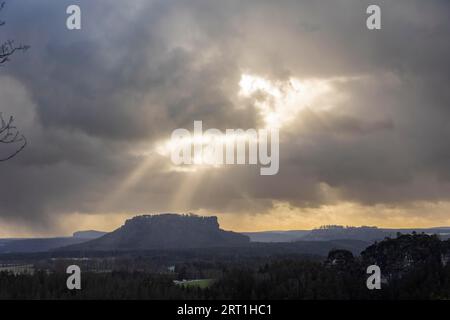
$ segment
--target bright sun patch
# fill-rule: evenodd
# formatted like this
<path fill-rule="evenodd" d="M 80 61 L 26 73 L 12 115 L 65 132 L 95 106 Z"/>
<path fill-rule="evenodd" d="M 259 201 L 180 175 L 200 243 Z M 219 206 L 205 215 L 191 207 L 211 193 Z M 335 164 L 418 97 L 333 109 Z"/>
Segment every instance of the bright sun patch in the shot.
<path fill-rule="evenodd" d="M 254 130 L 278 130 L 292 123 L 298 117 L 300 112 L 306 108 L 310 108 L 315 111 L 327 109 L 330 104 L 328 103 L 331 94 L 335 92 L 330 80 L 313 79 L 305 80 L 300 80 L 295 78 L 291 78 L 285 81 L 264 79 L 265 78 L 248 74 L 243 74 L 239 83 L 240 90 L 238 94 L 241 99 L 252 99 L 252 103 L 258 111 L 263 120 L 264 125 Z M 155 149 L 157 153 L 165 157 L 170 157 L 174 150 L 182 149 L 184 148 L 189 150 L 196 145 L 208 145 L 212 140 L 216 142 L 222 139 L 227 139 L 227 141 L 221 141 L 224 145 L 228 145 L 240 140 L 248 140 L 248 143 L 258 143 L 258 140 L 254 141 L 246 136 L 245 129 L 232 136 L 222 137 L 224 136 L 211 134 L 208 136 L 202 136 L 198 138 L 189 136 L 183 139 L 176 140 L 170 139 L 158 143 Z M 186 166 L 174 166 L 173 171 L 188 171 L 195 172 L 202 168 L 220 168 L 223 164 L 214 162 L 214 155 L 206 151 L 196 155 L 192 160 L 192 165 Z M 202 139 L 200 142 L 195 139 Z"/>
<path fill-rule="evenodd" d="M 295 78 L 291 78 L 286 81 L 273 81 L 257 76 L 247 74 L 243 74 L 241 78 L 239 95 L 243 97 L 255 99 L 255 106 L 259 111 L 264 120 L 265 126 L 269 128 L 280 128 L 294 120 L 300 111 L 306 108 L 311 108 L 315 110 L 322 110 L 327 108 L 327 103 L 322 99 L 334 91 L 329 81 L 317 79 L 305 80 L 301 81 Z"/>

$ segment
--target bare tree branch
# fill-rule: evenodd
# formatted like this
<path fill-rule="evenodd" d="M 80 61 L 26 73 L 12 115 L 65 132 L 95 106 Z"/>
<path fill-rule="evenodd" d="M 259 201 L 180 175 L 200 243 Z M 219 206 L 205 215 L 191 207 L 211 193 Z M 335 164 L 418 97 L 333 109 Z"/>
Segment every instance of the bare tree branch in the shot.
<path fill-rule="evenodd" d="M 20 132 L 14 124 L 14 117 L 10 116 L 9 119 L 5 120 L 2 113 L 0 111 L 0 145 L 4 145 L 17 144 L 19 147 L 15 149 L 16 150 L 9 155 L 4 158 L 0 158 L 0 162 L 6 161 L 12 158 L 22 151 L 27 145 L 27 141 L 24 135 L 20 133 Z M 8 40 L 0 45 L 0 66 L 8 61 L 12 55 L 19 51 L 23 51 L 27 50 L 30 46 L 20 45 L 15 45 L 13 40 Z M 4 8 L 6 4 L 3 0 L 0 4 L 0 13 Z M 0 26 L 2 26 L 6 23 L 0 19 Z"/>
<path fill-rule="evenodd" d="M 0 11 L 2 11 L 4 9 L 5 5 L 5 1 L 2 1 L 0 4 Z M 4 22 L 3 23 L 4 25 Z"/>
<path fill-rule="evenodd" d="M 12 154 L 4 158 L 0 158 L 0 162 L 8 160 L 12 158 L 24 149 L 27 144 L 27 141 L 24 135 L 20 133 L 20 132 L 17 128 L 13 123 L 14 121 L 14 117 L 10 117 L 6 122 L 1 112 L 0 114 L 0 144 L 16 144 L 14 143 L 20 144 L 20 147 L 15 150 Z"/>
<path fill-rule="evenodd" d="M 12 55 L 18 51 L 25 51 L 30 47 L 28 46 L 22 45 L 16 46 L 12 40 L 9 40 L 1 44 L 0 51 L 0 65 L 6 63 Z"/>
<path fill-rule="evenodd" d="M 0 65 L 1 65 L 9 61 L 10 57 L 14 54 L 19 51 L 26 51 L 29 47 L 30 46 L 22 45 L 16 45 L 13 40 L 9 40 L 2 43 L 1 42 L 0 49 Z M 0 12 L 4 9 L 5 5 L 5 1 L 1 2 L 0 3 Z M 5 25 L 5 21 L 1 20 L 0 21 L 0 26 L 1 26 Z"/>
<path fill-rule="evenodd" d="M 0 12 L 4 9 L 5 5 L 5 4 L 4 0 L 3 2 L 0 2 Z M 1 20 L 0 21 L 0 26 L 1 26 L 5 25 L 5 21 Z"/>
<path fill-rule="evenodd" d="M 4 43 L 1 45 L 0 54 L 0 64 L 4 63 L 7 61 L 9 61 L 9 57 L 13 55 L 15 52 L 19 51 L 23 51 L 27 50 L 30 46 L 22 45 L 16 46 L 12 40 L 8 40 L 8 41 Z"/>

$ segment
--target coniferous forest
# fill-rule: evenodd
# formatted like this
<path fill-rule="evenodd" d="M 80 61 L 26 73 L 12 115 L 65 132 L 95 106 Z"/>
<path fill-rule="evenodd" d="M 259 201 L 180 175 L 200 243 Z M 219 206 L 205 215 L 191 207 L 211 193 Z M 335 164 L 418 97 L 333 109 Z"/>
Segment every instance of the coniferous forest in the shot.
<path fill-rule="evenodd" d="M 387 238 L 366 248 L 360 255 L 353 255 L 350 251 L 339 249 L 330 251 L 326 258 L 291 254 L 267 257 L 225 257 L 227 255 L 201 256 L 185 252 L 183 258 L 169 270 L 165 269 L 166 260 L 160 255 L 130 253 L 123 257 L 114 259 L 113 268 L 109 269 L 107 258 L 103 257 L 82 274 L 82 290 L 67 290 L 65 266 L 74 262 L 66 258 L 61 260 L 53 258 L 47 260 L 59 262 L 52 265 L 42 262 L 48 258 L 40 258 L 39 267 L 31 274 L 16 274 L 9 272 L 0 272 L 0 299 L 200 299 L 204 300 L 219 299 L 330 299 L 334 300 L 361 299 L 450 299 L 450 272 L 449 255 L 450 241 L 441 241 L 438 237 L 422 234 L 400 235 L 394 239 Z M 367 265 L 379 265 L 381 272 L 381 290 L 369 290 L 366 283 L 369 276 L 366 272 Z M 195 279 L 207 279 L 199 286 Z"/>

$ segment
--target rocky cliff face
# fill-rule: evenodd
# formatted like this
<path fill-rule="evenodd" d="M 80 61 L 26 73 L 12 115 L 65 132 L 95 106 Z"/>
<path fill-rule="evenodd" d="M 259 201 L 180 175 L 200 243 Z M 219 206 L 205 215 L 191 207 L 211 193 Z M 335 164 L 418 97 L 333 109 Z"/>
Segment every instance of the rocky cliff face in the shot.
<path fill-rule="evenodd" d="M 97 239 L 66 248 L 72 250 L 135 250 L 168 249 L 197 248 L 206 247 L 239 246 L 245 245 L 249 243 L 249 237 L 237 233 L 221 230 L 216 217 L 203 217 L 192 215 L 163 214 L 159 215 L 147 215 L 135 217 L 126 221 L 122 227 Z"/>

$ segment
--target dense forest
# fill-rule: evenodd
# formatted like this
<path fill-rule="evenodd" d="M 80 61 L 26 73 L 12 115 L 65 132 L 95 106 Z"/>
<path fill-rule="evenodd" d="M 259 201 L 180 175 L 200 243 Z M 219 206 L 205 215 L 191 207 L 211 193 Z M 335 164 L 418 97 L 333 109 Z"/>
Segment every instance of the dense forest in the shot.
<path fill-rule="evenodd" d="M 326 259 L 318 260 L 294 255 L 274 257 L 265 261 L 259 260 L 242 262 L 194 261 L 176 264 L 173 272 L 124 271 L 101 272 L 82 272 L 82 289 L 70 291 L 65 287 L 67 276 L 63 269 L 52 272 L 38 270 L 32 274 L 15 275 L 7 272 L 0 273 L 0 299 L 394 299 L 450 299 L 450 241 L 441 241 L 438 237 L 421 234 L 401 235 L 394 239 L 386 239 L 370 246 L 357 256 L 346 250 L 331 250 Z M 382 271 L 382 290 L 368 290 L 366 284 L 367 276 L 366 267 L 376 263 Z M 177 284 L 176 280 L 193 279 L 206 278 L 212 279 L 207 286 L 181 285 Z"/>

